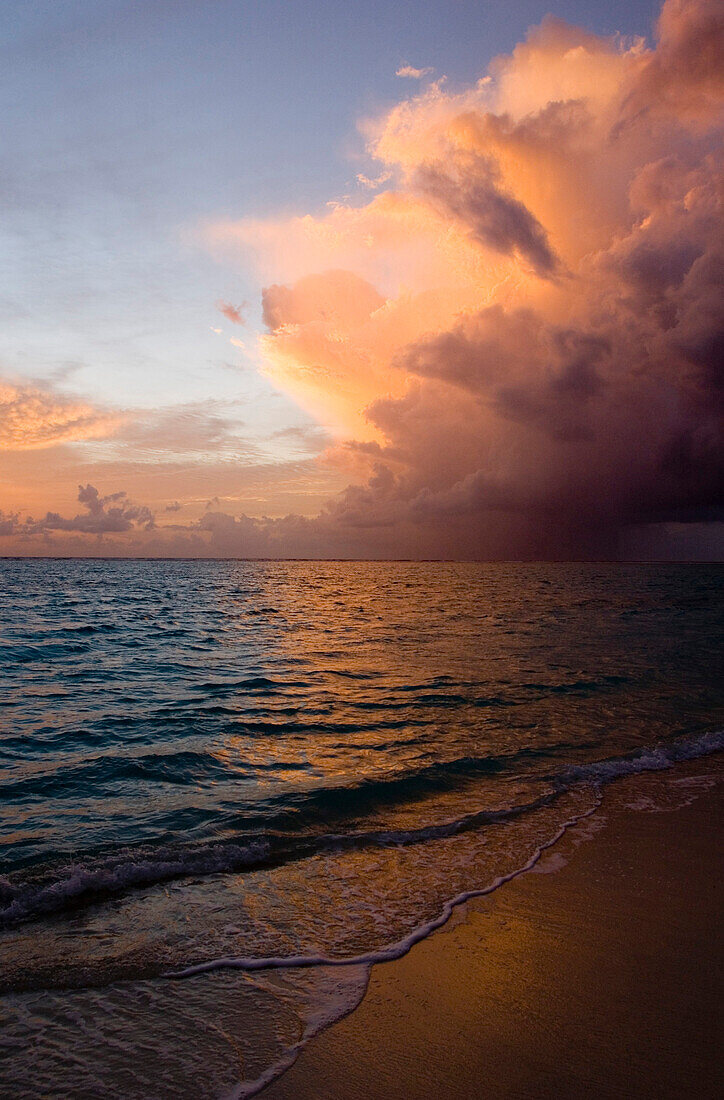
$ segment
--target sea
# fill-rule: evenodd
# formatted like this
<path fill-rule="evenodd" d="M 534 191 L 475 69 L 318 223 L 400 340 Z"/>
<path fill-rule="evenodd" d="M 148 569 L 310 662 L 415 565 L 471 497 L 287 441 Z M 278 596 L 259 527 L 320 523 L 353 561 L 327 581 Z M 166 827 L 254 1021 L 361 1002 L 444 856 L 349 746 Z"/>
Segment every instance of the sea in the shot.
<path fill-rule="evenodd" d="M 254 1095 L 286 1068 L 315 1033 L 358 1006 L 374 963 L 401 956 L 473 896 L 485 896 L 535 864 L 573 825 L 596 814 L 609 784 L 644 771 L 671 775 L 693 758 L 716 759 L 724 744 L 722 565 L 298 561 L 0 560 L 0 1094 L 17 1098 L 241 1098 Z"/>

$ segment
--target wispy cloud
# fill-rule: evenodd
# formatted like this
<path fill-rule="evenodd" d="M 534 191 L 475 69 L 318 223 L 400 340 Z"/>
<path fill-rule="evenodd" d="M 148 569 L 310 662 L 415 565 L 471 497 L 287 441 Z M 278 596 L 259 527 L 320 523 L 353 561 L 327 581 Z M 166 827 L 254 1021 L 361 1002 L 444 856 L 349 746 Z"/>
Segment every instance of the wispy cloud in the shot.
<path fill-rule="evenodd" d="M 228 302 L 221 300 L 217 302 L 217 309 L 230 321 L 236 325 L 245 325 L 246 321 L 242 311 L 247 303 L 243 303 L 239 306 L 235 306 Z"/>
<path fill-rule="evenodd" d="M 117 446 L 136 455 L 139 460 L 149 461 L 154 456 L 217 456 L 221 453 L 251 458 L 260 456 L 260 447 L 243 435 L 244 423 L 232 414 L 230 402 L 208 401 L 179 404 L 152 410 L 136 410 L 127 414 L 127 421 L 117 437 Z"/>
<path fill-rule="evenodd" d="M 377 190 L 392 178 L 392 173 L 389 171 L 383 171 L 374 178 L 371 178 L 361 173 L 357 174 L 356 178 L 358 183 L 364 188 L 368 190 Z"/>
<path fill-rule="evenodd" d="M 397 77 L 414 79 L 419 80 L 433 73 L 434 71 L 433 67 L 418 68 L 408 65 L 403 65 L 395 72 Z"/>

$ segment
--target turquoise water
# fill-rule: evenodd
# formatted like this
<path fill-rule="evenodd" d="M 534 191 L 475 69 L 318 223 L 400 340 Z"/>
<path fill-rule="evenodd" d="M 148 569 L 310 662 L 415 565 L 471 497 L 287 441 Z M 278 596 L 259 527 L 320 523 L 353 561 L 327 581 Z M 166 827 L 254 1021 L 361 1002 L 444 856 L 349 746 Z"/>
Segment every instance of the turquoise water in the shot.
<path fill-rule="evenodd" d="M 0 800 L 0 916 L 6 1040 L 24 1078 L 9 1077 L 15 1095 L 155 1095 L 154 1073 L 166 1073 L 163 1096 L 188 1095 L 188 1073 L 205 1082 L 194 1095 L 222 1095 L 282 1064 L 296 1042 L 360 998 L 369 959 L 385 956 L 434 923 L 450 899 L 514 873 L 570 821 L 595 809 L 602 784 L 623 774 L 667 766 L 721 748 L 724 723 L 721 566 L 189 561 L 4 561 L 0 562 Z M 188 1039 L 219 1010 L 244 1023 L 232 1046 Z M 164 976 L 230 958 L 245 960 L 243 971 L 215 970 L 179 981 Z M 79 1042 L 77 1020 L 94 1021 L 67 1066 L 57 1052 Z M 150 1033 L 158 1035 L 147 1064 L 137 1054 Z M 108 1029 L 119 1038 L 116 1056 L 108 1053 Z M 33 1067 L 18 1053 L 33 1041 Z"/>

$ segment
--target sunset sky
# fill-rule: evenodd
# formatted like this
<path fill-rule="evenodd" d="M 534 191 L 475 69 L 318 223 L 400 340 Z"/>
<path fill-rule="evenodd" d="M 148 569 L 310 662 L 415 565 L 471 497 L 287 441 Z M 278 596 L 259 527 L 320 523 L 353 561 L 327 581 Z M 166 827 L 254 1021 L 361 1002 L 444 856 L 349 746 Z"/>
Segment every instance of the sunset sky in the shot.
<path fill-rule="evenodd" d="M 277 0 L 6 0 L 0 11 L 4 132 L 0 352 L 0 554 L 424 557 L 721 557 L 724 548 L 721 199 L 724 7 L 716 0 L 560 2 Z"/>

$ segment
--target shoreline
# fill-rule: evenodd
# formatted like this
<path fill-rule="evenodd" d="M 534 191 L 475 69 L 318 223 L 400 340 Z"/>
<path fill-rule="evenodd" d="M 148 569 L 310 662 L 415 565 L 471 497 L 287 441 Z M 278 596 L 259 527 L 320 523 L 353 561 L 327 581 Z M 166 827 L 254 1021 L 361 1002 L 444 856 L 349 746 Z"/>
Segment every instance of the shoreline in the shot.
<path fill-rule="evenodd" d="M 448 1100 L 551 1097 L 717 1097 L 724 1094 L 720 1025 L 724 952 L 715 935 L 722 901 L 722 878 L 717 859 L 722 819 L 721 762 L 707 759 L 680 764 L 663 776 L 651 773 L 620 780 L 607 788 L 601 809 L 569 830 L 535 865 L 490 894 L 464 903 L 444 925 L 401 958 L 373 965 L 366 994 L 357 1008 L 311 1039 L 288 1070 L 257 1094 L 268 1100 Z M 705 777 L 716 772 L 719 780 L 707 790 Z M 668 800 L 671 804 L 651 812 L 653 802 Z"/>

